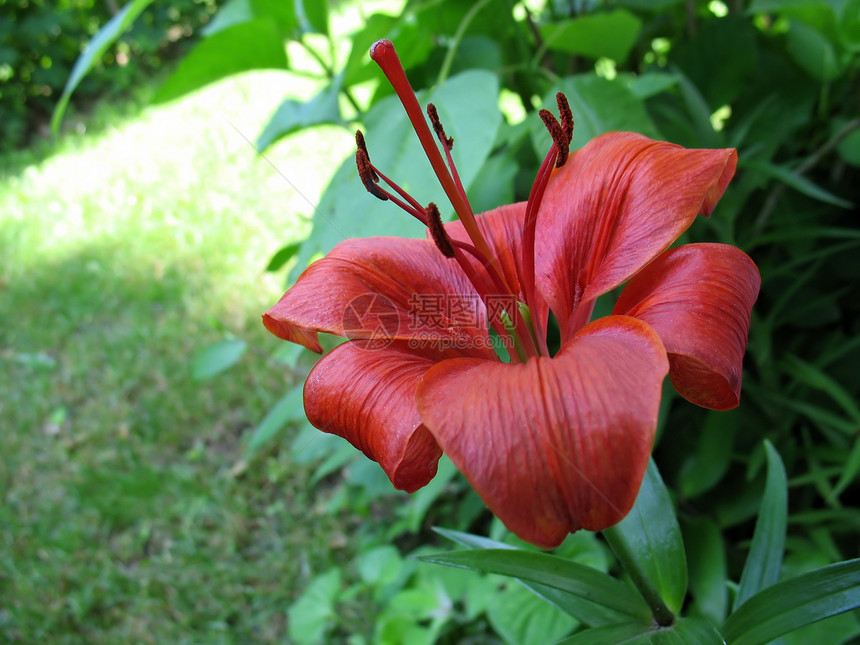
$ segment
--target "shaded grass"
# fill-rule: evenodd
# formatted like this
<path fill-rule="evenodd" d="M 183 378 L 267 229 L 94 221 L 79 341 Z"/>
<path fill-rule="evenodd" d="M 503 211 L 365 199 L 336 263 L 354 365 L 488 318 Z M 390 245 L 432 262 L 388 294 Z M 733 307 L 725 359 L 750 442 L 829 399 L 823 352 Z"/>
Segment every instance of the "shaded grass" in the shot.
<path fill-rule="evenodd" d="M 288 450 L 276 448 L 254 461 L 241 477 L 230 473 L 242 454 L 241 442 L 286 387 L 288 376 L 267 359 L 278 343 L 261 329 L 258 315 L 281 294 L 283 278 L 262 273 L 268 259 L 281 245 L 306 233 L 306 218 L 334 167 L 351 146 L 350 134 L 334 129 L 303 134 L 275 147 L 270 160 L 304 195 L 299 195 L 269 164 L 259 159 L 238 131 L 253 139 L 283 96 L 308 97 L 314 85 L 284 74 L 265 73 L 230 80 L 174 104 L 146 110 L 133 120 L 119 119 L 96 137 L 68 135 L 55 153 L 0 161 L 0 302 L 0 483 L 4 500 L 0 512 L 0 640 L 16 642 L 248 642 L 284 638 L 286 609 L 310 576 L 333 562 L 327 535 L 338 535 L 338 520 L 325 514 L 305 492 L 306 471 L 289 463 Z M 202 348 L 232 333 L 247 339 L 256 348 L 234 369 L 202 384 L 190 378 L 190 358 Z M 110 107 L 96 117 L 111 121 Z"/>

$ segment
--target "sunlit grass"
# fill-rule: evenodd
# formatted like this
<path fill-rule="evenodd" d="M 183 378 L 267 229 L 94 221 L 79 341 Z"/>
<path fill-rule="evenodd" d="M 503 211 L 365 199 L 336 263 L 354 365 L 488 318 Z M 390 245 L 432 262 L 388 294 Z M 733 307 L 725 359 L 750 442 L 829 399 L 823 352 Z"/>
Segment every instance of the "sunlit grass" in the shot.
<path fill-rule="evenodd" d="M 286 609 L 311 572 L 332 562 L 327 542 L 335 520 L 315 511 L 300 468 L 291 466 L 285 445 L 258 459 L 238 478 L 230 470 L 242 455 L 241 442 L 284 390 L 286 375 L 266 358 L 277 343 L 260 328 L 259 314 L 281 294 L 284 277 L 263 272 L 274 251 L 307 232 L 307 218 L 332 172 L 352 144 L 350 134 L 340 129 L 316 130 L 279 143 L 262 160 L 250 145 L 281 99 L 309 97 L 314 84 L 280 73 L 262 73 L 229 80 L 171 105 L 147 109 L 130 120 L 119 109 L 101 108 L 95 119 L 109 124 L 96 134 L 67 134 L 54 155 L 17 154 L 0 162 L 0 288 L 0 478 L 3 488 L 0 542 L 0 640 L 31 642 L 173 642 L 264 641 L 283 637 Z M 190 378 L 190 358 L 200 349 L 230 333 L 246 338 L 256 347 L 236 368 L 202 384 Z"/>

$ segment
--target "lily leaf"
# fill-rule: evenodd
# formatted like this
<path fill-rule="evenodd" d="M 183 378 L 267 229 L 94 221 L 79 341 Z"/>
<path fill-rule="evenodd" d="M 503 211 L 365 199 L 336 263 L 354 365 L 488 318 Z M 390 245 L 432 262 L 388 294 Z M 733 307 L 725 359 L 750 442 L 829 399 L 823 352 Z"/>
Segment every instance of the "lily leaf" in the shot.
<path fill-rule="evenodd" d="M 750 551 L 741 576 L 740 584 L 734 606 L 736 610 L 740 607 L 751 597 L 763 589 L 776 583 L 779 577 L 785 543 L 787 515 L 787 483 L 785 469 L 778 453 L 769 441 L 765 441 L 768 467 L 764 496 L 762 501 Z"/>
<path fill-rule="evenodd" d="M 623 539 L 629 552 L 651 582 L 670 611 L 677 614 L 683 603 L 687 589 L 687 569 L 685 552 L 681 532 L 669 494 L 652 459 L 651 459 L 634 507 L 623 521 L 611 529 L 615 537 Z"/>
<path fill-rule="evenodd" d="M 195 356 L 192 365 L 192 375 L 195 380 L 207 380 L 233 366 L 243 355 L 247 348 L 247 343 L 241 339 L 227 339 L 206 347 Z"/>
<path fill-rule="evenodd" d="M 860 558 L 828 566 L 770 586 L 749 599 L 726 620 L 722 632 L 727 642 L 733 645 L 763 645 L 782 635 L 814 622 L 860 607 Z"/>
<path fill-rule="evenodd" d="M 584 623 L 590 626 L 610 625 L 625 621 L 627 617 L 623 614 L 576 595 L 542 584 L 518 579 L 519 583 L 547 602 Z M 469 549 L 504 549 L 513 550 L 517 548 L 508 544 L 484 537 L 452 530 L 434 527 L 435 532 Z"/>
<path fill-rule="evenodd" d="M 555 645 L 603 645 L 610 643 L 621 645 L 688 645 L 692 643 L 699 645 L 725 645 L 725 641 L 713 625 L 704 619 L 696 618 L 682 618 L 669 627 L 661 628 L 634 623 L 628 623 L 587 630 L 559 642 Z"/>
<path fill-rule="evenodd" d="M 641 598 L 625 584 L 596 569 L 547 554 L 507 548 L 499 548 L 447 553 L 420 557 L 419 560 L 513 577 L 564 591 L 632 618 L 648 622 L 651 614 Z"/>
<path fill-rule="evenodd" d="M 102 27 L 89 42 L 86 48 L 78 58 L 67 81 L 60 98 L 54 110 L 51 121 L 51 130 L 55 135 L 58 130 L 72 93 L 96 62 L 100 60 L 105 51 L 116 41 L 153 0 L 134 0 L 127 4 Z"/>
<path fill-rule="evenodd" d="M 852 208 L 853 204 L 825 190 L 804 177 L 787 168 L 770 163 L 754 160 L 749 160 L 740 165 L 753 169 L 780 181 L 797 191 L 816 200 L 843 208 Z"/>

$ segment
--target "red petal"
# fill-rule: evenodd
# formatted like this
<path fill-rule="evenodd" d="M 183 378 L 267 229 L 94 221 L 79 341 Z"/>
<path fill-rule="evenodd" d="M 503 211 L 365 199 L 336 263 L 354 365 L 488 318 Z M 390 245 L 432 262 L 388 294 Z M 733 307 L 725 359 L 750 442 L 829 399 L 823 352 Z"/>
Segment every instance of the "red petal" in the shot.
<path fill-rule="evenodd" d="M 305 409 L 310 422 L 319 429 L 345 438 L 369 457 L 380 464 L 396 488 L 412 492 L 427 484 L 435 475 L 441 450 L 420 420 L 415 403 L 415 390 L 420 378 L 436 361 L 403 348 L 372 349 L 364 340 L 341 344 L 320 360 L 310 373 L 304 388 Z"/>
<path fill-rule="evenodd" d="M 352 339 L 369 339 L 383 345 L 392 340 L 419 339 L 437 342 L 467 355 L 494 357 L 488 335 L 485 308 L 455 261 L 446 259 L 428 240 L 379 237 L 347 240 L 339 244 L 324 258 L 314 263 L 302 274 L 297 282 L 263 318 L 265 326 L 277 336 L 320 352 L 315 333 L 324 332 Z"/>
<path fill-rule="evenodd" d="M 536 254 L 538 284 L 560 321 L 563 340 L 569 338 L 590 316 L 589 302 L 623 283 L 668 247 L 693 221 L 698 213 L 710 214 L 734 173 L 737 158 L 735 150 L 689 150 L 664 142 L 656 142 L 638 134 L 614 132 L 598 137 L 573 155 L 551 178 L 538 215 Z M 574 317 L 574 310 L 582 302 L 586 311 Z"/>
<path fill-rule="evenodd" d="M 759 292 L 760 278 L 757 268 L 748 256 L 733 246 L 717 244 L 689 244 L 667 251 L 634 277 L 625 288 L 616 304 L 614 313 L 633 316 L 649 323 L 659 334 L 669 354 L 671 380 L 679 393 L 692 402 L 711 409 L 723 410 L 738 406 L 742 379 L 742 363 L 747 341 L 751 309 Z"/>
<path fill-rule="evenodd" d="M 425 425 L 493 512 L 519 537 L 547 549 L 560 543 L 568 533 L 580 529 L 601 530 L 620 521 L 632 508 L 648 461 L 656 427 L 662 381 L 668 369 L 665 351 L 656 333 L 647 325 L 630 317 L 610 316 L 588 325 L 566 344 L 555 358 L 532 358 L 525 364 L 508 364 L 464 358 L 443 361 L 428 371 L 417 391 L 418 408 Z"/>

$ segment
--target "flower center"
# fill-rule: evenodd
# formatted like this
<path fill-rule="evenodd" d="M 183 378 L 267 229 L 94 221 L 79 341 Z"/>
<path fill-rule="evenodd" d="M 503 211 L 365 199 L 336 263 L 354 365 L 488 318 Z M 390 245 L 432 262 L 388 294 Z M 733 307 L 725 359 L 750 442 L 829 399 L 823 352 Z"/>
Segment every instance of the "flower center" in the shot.
<path fill-rule="evenodd" d="M 382 39 L 371 46 L 370 55 L 383 71 L 399 98 L 439 181 L 467 234 L 469 242 L 452 239 L 445 229 L 438 209 L 434 203 L 423 206 L 372 164 L 362 132 L 356 132 L 356 163 L 359 175 L 367 191 L 379 199 L 391 201 L 424 224 L 437 247 L 445 257 L 456 261 L 486 305 L 489 299 L 504 295 L 520 305 L 492 313 L 491 307 L 487 306 L 489 324 L 500 336 L 509 338 L 517 353 L 510 358 L 524 363 L 529 357 L 548 354 L 546 339 L 547 319 L 538 313 L 547 310 L 535 285 L 534 247 L 537 216 L 544 193 L 554 167 L 561 167 L 566 162 L 573 131 L 573 119 L 567 100 L 562 93 L 557 94 L 560 122 L 547 110 L 540 110 L 540 116 L 554 141 L 540 168 L 529 196 L 522 228 L 522 255 L 520 259 L 523 272 L 522 293 L 517 293 L 506 280 L 498 259 L 481 231 L 462 184 L 451 154 L 455 139 L 447 136 L 434 104 L 428 104 L 427 113 L 432 130 L 429 126 L 392 43 Z"/>

